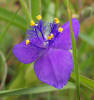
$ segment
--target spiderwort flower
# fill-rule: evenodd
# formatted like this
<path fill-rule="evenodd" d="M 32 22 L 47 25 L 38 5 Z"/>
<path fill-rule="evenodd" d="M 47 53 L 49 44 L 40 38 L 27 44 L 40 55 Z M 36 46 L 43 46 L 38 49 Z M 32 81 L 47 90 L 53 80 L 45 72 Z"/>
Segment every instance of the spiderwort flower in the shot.
<path fill-rule="evenodd" d="M 72 71 L 73 66 L 72 55 L 72 54 L 68 51 L 72 49 L 72 47 L 70 35 L 70 31 L 69 22 L 67 22 L 63 25 L 61 26 L 59 25 L 59 21 L 56 17 L 53 22 L 49 23 L 48 22 L 46 26 L 43 22 L 42 19 L 43 18 L 39 15 L 35 18 L 37 18 L 37 23 L 36 23 L 33 21 L 30 22 L 30 29 L 28 29 L 26 33 L 27 35 L 27 39 L 20 43 L 14 46 L 13 50 L 13 54 L 16 56 L 19 61 L 25 64 L 31 63 L 34 62 L 34 69 L 36 76 L 37 74 L 38 79 L 45 83 L 46 83 L 54 87 L 59 89 L 63 87 L 67 82 L 69 78 Z M 76 40 L 78 36 L 79 30 L 79 25 L 80 27 L 78 20 L 77 21 L 74 17 L 72 20 L 71 18 L 72 23 L 72 26 L 75 39 Z"/>

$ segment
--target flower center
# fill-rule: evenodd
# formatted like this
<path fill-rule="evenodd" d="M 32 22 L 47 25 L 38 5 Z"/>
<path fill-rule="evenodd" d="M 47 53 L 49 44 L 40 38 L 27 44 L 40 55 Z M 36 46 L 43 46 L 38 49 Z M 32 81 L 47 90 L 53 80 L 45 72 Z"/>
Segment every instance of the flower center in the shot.
<path fill-rule="evenodd" d="M 41 15 L 37 15 L 39 16 L 36 16 L 37 22 L 35 23 L 32 19 L 30 22 L 30 29 L 28 30 L 27 31 L 28 38 L 32 39 L 33 38 L 34 39 L 35 38 L 36 39 L 37 37 L 38 41 L 40 41 L 44 44 L 42 45 L 46 44 L 44 45 L 49 45 L 50 44 L 51 45 L 59 35 L 61 32 L 62 34 L 63 28 L 61 27 L 59 27 L 59 22 L 60 22 L 58 18 L 54 18 L 53 22 L 49 23 L 48 22 L 45 26 L 44 23 L 42 20 L 42 16 Z M 26 40 L 26 44 L 27 46 L 30 42 L 29 41 L 29 39 Z"/>
<path fill-rule="evenodd" d="M 48 35 L 48 40 L 51 40 L 52 39 L 54 35 L 51 33 L 49 37 Z"/>

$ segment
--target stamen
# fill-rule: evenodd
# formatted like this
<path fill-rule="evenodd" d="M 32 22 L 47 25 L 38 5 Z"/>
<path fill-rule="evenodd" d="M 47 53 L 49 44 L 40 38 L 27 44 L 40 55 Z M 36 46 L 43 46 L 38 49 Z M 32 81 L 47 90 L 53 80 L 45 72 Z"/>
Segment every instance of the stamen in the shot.
<path fill-rule="evenodd" d="M 38 20 L 41 20 L 43 18 L 41 17 L 43 16 L 40 15 L 36 16 L 37 21 Z"/>
<path fill-rule="evenodd" d="M 59 27 L 58 30 L 58 32 L 62 32 L 63 30 L 63 28 Z"/>
<path fill-rule="evenodd" d="M 26 40 L 26 45 L 30 44 L 29 43 L 29 40 Z"/>
<path fill-rule="evenodd" d="M 51 33 L 50 37 L 53 38 L 53 34 Z"/>
<path fill-rule="evenodd" d="M 30 23 L 31 26 L 35 26 L 35 22 L 32 20 Z"/>
<path fill-rule="evenodd" d="M 52 37 L 48 36 L 48 40 L 51 40 L 51 38 Z"/>
<path fill-rule="evenodd" d="M 54 21 L 57 25 L 59 23 L 59 19 L 58 18 L 54 18 Z"/>
<path fill-rule="evenodd" d="M 48 35 L 48 40 L 51 40 L 53 38 L 53 34 L 51 33 L 49 37 Z"/>

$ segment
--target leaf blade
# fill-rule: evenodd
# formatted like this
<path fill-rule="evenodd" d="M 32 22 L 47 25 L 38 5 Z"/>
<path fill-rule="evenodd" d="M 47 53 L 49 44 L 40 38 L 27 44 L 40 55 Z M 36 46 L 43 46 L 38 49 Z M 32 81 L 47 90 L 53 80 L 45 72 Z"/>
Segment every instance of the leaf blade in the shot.
<path fill-rule="evenodd" d="M 82 75 L 79 75 L 80 81 L 80 83 L 81 85 L 86 87 L 89 88 L 89 89 L 94 91 L 94 80 L 92 80 Z M 71 78 L 75 80 L 75 74 L 73 73 L 71 73 Z"/>
<path fill-rule="evenodd" d="M 20 95 L 34 94 L 48 92 L 56 91 L 59 90 L 55 88 L 47 85 L 44 85 L 41 87 L 27 88 L 16 89 L 12 90 L 6 90 L 0 91 L 0 96 L 10 96 L 17 95 L 15 96 Z M 69 82 L 63 89 L 63 90 L 70 89 L 68 88 L 73 89 L 76 87 L 71 83 Z"/>
<path fill-rule="evenodd" d="M 8 9 L 0 8 L 0 19 L 8 22 L 22 29 L 26 29 L 26 24 L 27 26 L 26 21 L 23 17 L 22 17 L 18 15 L 17 14 L 14 20 L 11 20 L 13 15 L 14 15 L 14 13 L 10 11 L 6 10 Z"/>

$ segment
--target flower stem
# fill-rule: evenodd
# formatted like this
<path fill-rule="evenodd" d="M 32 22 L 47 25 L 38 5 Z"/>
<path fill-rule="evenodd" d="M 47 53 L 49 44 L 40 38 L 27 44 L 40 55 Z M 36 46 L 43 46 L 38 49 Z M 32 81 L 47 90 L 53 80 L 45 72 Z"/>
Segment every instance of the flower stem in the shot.
<path fill-rule="evenodd" d="M 2 41 L 6 38 L 4 38 L 6 35 L 8 30 L 12 23 L 10 21 L 10 24 L 9 22 L 7 26 L 6 24 L 6 28 L 5 26 L 1 34 L 0 35 L 0 43 L 2 43 Z M 17 10 L 13 15 L 11 19 L 11 20 L 15 20 L 15 18 L 20 9 L 19 7 Z"/>
<path fill-rule="evenodd" d="M 48 92 L 47 100 L 51 100 L 51 94 L 52 93 Z"/>
<path fill-rule="evenodd" d="M 7 76 L 8 71 L 8 67 L 6 61 L 6 60 L 2 52 L 0 50 L 0 55 L 3 61 L 4 67 L 3 76 L 0 88 L 0 90 L 4 88 L 5 83 Z"/>
<path fill-rule="evenodd" d="M 71 34 L 71 40 L 72 44 L 73 56 L 74 69 L 76 82 L 76 90 L 77 96 L 77 100 L 80 100 L 80 90 L 79 77 L 79 70 L 77 61 L 77 57 L 76 48 L 75 39 L 73 33 L 71 19 L 71 13 L 70 9 L 69 0 L 67 0 L 67 8 L 69 21 Z"/>
<path fill-rule="evenodd" d="M 42 15 L 42 1 L 40 0 L 40 15 Z"/>
<path fill-rule="evenodd" d="M 58 0 L 55 0 L 55 17 L 59 16 L 58 15 L 58 4 L 59 4 Z"/>
<path fill-rule="evenodd" d="M 27 20 L 27 25 L 28 25 L 31 19 L 31 17 L 26 4 L 23 0 L 19 0 L 19 1 L 21 5 L 25 15 Z"/>
<path fill-rule="evenodd" d="M 30 15 L 32 18 L 31 9 L 31 0 L 29 0 L 29 9 Z"/>

